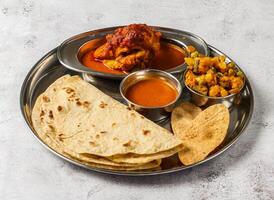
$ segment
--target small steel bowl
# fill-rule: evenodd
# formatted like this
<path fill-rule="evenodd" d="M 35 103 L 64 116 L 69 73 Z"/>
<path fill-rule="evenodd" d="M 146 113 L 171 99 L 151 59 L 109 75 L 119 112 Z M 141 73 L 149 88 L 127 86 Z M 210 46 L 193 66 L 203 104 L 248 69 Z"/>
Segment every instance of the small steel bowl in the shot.
<path fill-rule="evenodd" d="M 169 73 L 164 71 L 152 69 L 146 69 L 148 70 L 143 70 L 131 73 L 126 77 L 124 78 L 120 84 L 120 93 L 124 100 L 125 100 L 129 107 L 135 110 L 143 115 L 149 119 L 156 122 L 163 120 L 168 117 L 169 117 L 172 110 L 175 106 L 175 104 L 181 95 L 182 91 L 182 87 L 178 79 Z M 166 81 L 170 84 L 173 85 L 176 90 L 177 90 L 178 94 L 175 100 L 171 102 L 166 105 L 158 107 L 151 107 L 139 105 L 131 101 L 126 97 L 126 93 L 129 88 L 133 85 L 140 81 L 145 80 L 150 78 L 158 78 Z"/>
<path fill-rule="evenodd" d="M 188 70 L 189 69 L 186 69 L 183 76 L 183 82 L 186 88 L 187 88 L 191 95 L 191 100 L 195 105 L 200 106 L 208 106 L 221 103 L 225 105 L 228 109 L 229 108 L 234 104 L 239 104 L 241 100 L 241 94 L 243 90 L 244 87 L 245 89 L 246 82 L 245 84 L 246 77 L 244 73 L 244 83 L 239 93 L 231 94 L 227 96 L 223 97 L 212 97 L 205 95 L 199 93 L 190 88 L 186 83 L 185 85 L 185 77 Z M 243 72 L 236 64 L 235 67 L 242 71 Z"/>

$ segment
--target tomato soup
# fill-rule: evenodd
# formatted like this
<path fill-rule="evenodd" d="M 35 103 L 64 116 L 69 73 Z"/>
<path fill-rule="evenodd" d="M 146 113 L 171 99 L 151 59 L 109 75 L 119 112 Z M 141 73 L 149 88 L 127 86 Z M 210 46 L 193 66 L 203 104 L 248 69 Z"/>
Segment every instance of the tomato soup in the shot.
<path fill-rule="evenodd" d="M 165 42 L 161 42 L 161 47 L 159 53 L 156 55 L 151 64 L 151 68 L 163 70 L 167 70 L 175 67 L 180 65 L 184 63 L 185 54 L 183 49 L 176 45 L 169 43 Z M 114 70 L 109 68 L 102 63 L 102 62 L 95 60 L 93 55 L 94 51 L 95 50 L 89 50 L 81 56 L 80 60 L 83 65 L 96 71 L 105 72 L 103 73 L 120 74 L 125 74 L 126 72 L 119 70 Z"/>
<path fill-rule="evenodd" d="M 176 99 L 178 95 L 178 91 L 171 84 L 164 80 L 157 78 L 151 78 L 147 79 L 141 80 L 134 84 L 128 88 L 125 94 L 126 98 L 130 100 L 132 102 L 139 105 L 149 107 L 161 107 L 167 105 L 172 102 Z"/>

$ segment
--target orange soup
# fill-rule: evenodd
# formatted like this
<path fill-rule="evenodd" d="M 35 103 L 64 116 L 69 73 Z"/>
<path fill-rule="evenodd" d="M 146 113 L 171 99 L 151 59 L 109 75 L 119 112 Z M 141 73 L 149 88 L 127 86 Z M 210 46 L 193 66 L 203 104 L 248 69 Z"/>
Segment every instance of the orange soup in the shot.
<path fill-rule="evenodd" d="M 142 106 L 153 107 L 159 107 L 164 106 L 174 101 L 178 95 L 178 93 L 176 89 L 170 84 L 166 81 L 161 79 L 154 78 L 150 78 L 148 79 L 144 79 L 129 87 L 125 95 L 127 99 L 134 103 Z"/>
<path fill-rule="evenodd" d="M 151 68 L 163 70 L 167 70 L 182 64 L 184 63 L 185 54 L 183 49 L 178 46 L 168 43 L 164 42 L 161 42 L 161 47 L 159 53 L 156 55 L 151 64 Z M 83 65 L 97 71 L 114 74 L 125 74 L 126 72 L 119 70 L 114 70 L 109 68 L 102 63 L 102 62 L 95 60 L 93 55 L 94 51 L 95 50 L 91 50 L 87 52 L 80 58 Z"/>

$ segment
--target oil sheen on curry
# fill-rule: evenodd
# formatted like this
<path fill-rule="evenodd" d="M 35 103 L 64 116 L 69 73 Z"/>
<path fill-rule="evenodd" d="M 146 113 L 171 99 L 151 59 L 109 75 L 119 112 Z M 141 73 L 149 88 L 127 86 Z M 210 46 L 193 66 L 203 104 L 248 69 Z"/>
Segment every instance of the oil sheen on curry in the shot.
<path fill-rule="evenodd" d="M 104 39 L 98 40 L 95 42 L 91 41 L 84 50 L 79 50 L 85 53 L 80 56 L 80 60 L 84 66 L 88 67 L 94 70 L 106 73 L 119 74 L 128 73 L 140 69 L 151 68 L 163 70 L 167 70 L 183 64 L 185 55 L 184 50 L 178 46 L 161 40 L 161 33 L 156 31 L 152 28 L 144 24 L 133 24 L 117 29 L 112 34 L 108 34 Z"/>
<path fill-rule="evenodd" d="M 128 88 L 125 94 L 126 98 L 137 105 L 149 107 L 162 107 L 167 105 L 173 102 L 177 98 L 178 94 L 177 90 L 171 84 L 166 81 L 162 79 L 156 78 L 147 78 L 149 79 L 144 79 L 139 81 Z"/>

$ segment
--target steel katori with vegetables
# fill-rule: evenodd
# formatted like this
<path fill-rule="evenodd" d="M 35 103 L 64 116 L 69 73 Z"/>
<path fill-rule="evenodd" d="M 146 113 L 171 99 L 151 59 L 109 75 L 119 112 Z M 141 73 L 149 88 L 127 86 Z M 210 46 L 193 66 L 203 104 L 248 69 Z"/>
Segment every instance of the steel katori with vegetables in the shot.
<path fill-rule="evenodd" d="M 185 84 L 192 89 L 197 92 L 207 96 L 214 97 L 224 97 L 233 94 L 239 93 L 242 88 L 244 84 L 244 74 L 237 68 L 233 62 L 227 63 L 225 62 L 226 58 L 225 56 L 207 57 L 200 55 L 197 51 L 193 50 L 190 53 L 190 57 L 184 59 L 187 65 L 187 71 L 185 75 Z"/>

